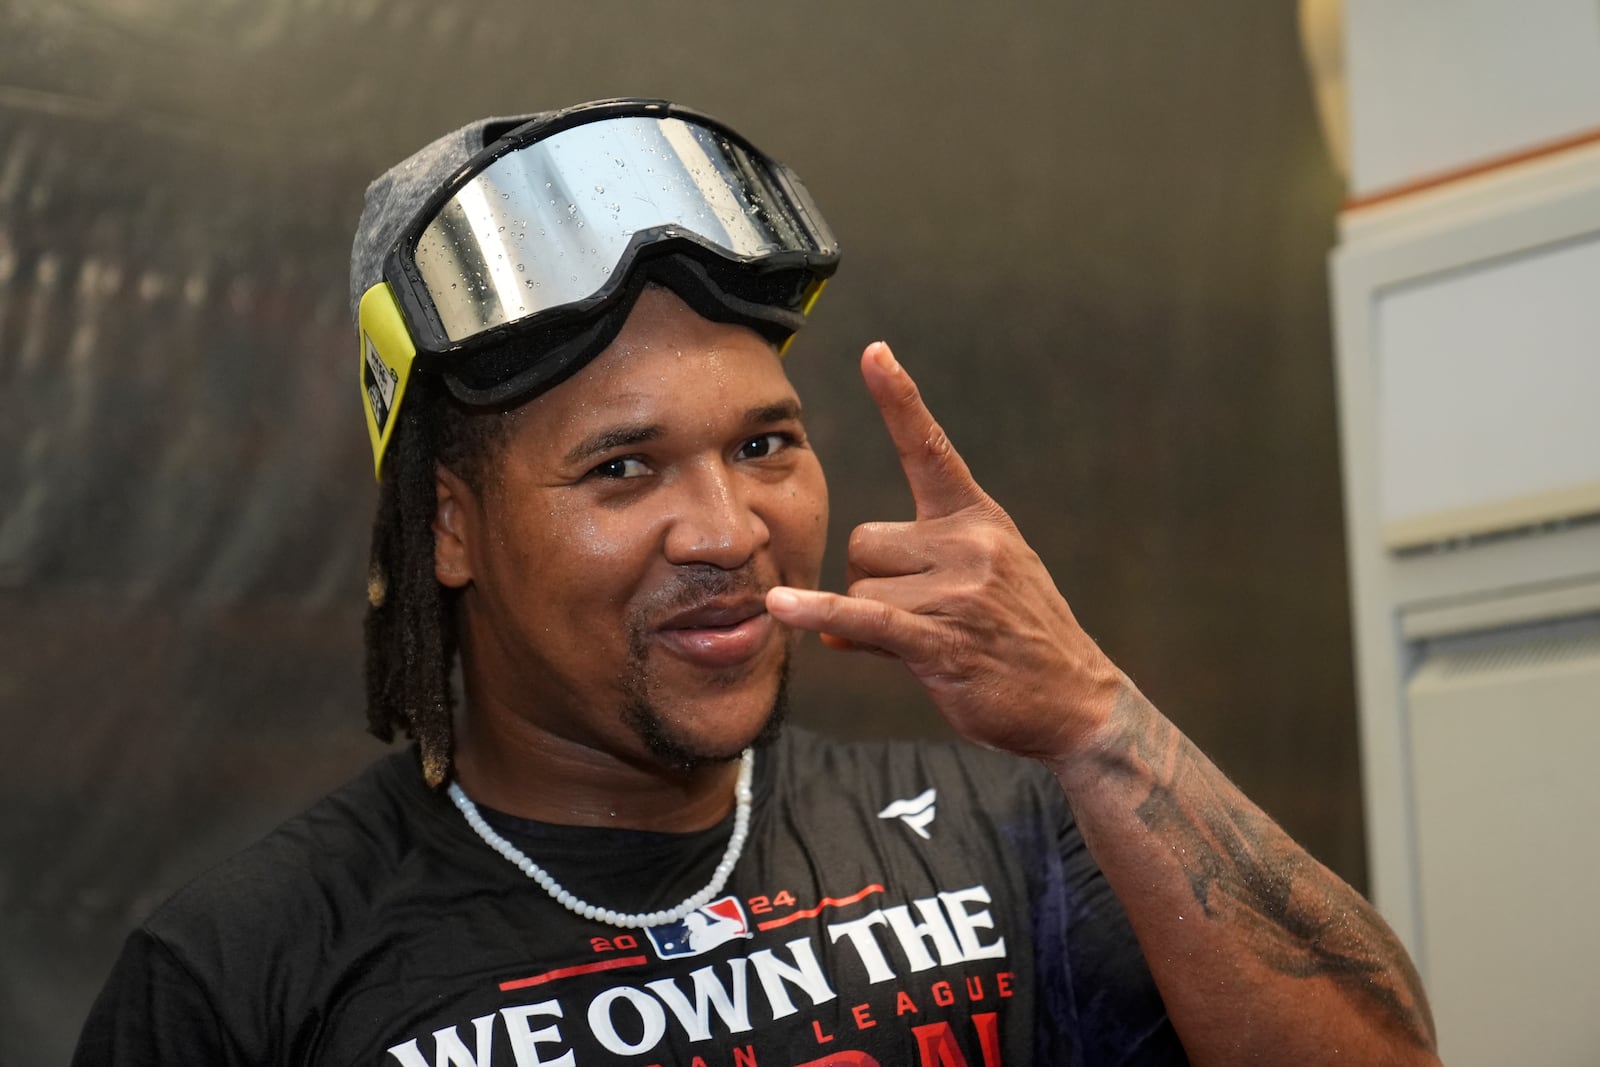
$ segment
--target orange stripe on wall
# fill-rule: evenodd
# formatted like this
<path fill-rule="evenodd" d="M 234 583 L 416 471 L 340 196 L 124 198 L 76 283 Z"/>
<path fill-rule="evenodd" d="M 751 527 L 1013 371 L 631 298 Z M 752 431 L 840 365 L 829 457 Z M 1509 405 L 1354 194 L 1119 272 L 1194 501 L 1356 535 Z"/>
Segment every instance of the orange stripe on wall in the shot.
<path fill-rule="evenodd" d="M 1345 201 L 1343 211 L 1356 211 L 1460 180 L 1543 157 L 1557 154 L 1600 141 L 1600 129 L 1593 129 L 1572 136 L 1541 144 L 1511 153 L 1489 158 L 1473 164 L 1441 172 Z"/>

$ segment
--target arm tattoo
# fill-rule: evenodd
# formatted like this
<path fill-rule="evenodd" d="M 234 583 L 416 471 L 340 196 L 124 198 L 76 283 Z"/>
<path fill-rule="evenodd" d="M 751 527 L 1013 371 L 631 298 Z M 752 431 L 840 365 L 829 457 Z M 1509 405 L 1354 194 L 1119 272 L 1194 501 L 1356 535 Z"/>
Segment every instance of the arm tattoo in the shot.
<path fill-rule="evenodd" d="M 1407 956 L 1373 906 L 1307 854 L 1259 809 L 1252 805 L 1180 731 L 1131 692 L 1122 702 L 1133 721 L 1120 740 L 1121 757 L 1148 767 L 1156 782 L 1135 813 L 1144 825 L 1170 847 L 1185 871 L 1193 896 L 1206 916 L 1237 925 L 1257 959 L 1278 973 L 1294 977 L 1324 977 L 1383 1012 L 1399 1030 L 1427 1048 L 1433 1045 L 1433 1025 L 1420 979 Z"/>

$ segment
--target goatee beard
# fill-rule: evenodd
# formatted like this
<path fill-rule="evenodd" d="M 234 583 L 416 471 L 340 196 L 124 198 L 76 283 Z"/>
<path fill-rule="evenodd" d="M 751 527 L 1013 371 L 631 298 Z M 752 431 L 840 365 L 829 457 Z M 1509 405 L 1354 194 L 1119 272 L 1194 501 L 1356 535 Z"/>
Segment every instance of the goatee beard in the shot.
<path fill-rule="evenodd" d="M 673 732 L 642 686 L 643 672 L 631 673 L 622 715 L 623 723 L 642 740 L 648 751 L 665 765 L 685 774 L 711 765 L 726 764 L 738 759 L 746 746 L 741 744 L 726 751 L 701 747 Z M 778 683 L 772 704 L 760 729 L 748 745 L 759 748 L 772 743 L 780 736 L 788 711 L 788 692 L 791 655 L 786 649 L 780 669 Z"/>
<path fill-rule="evenodd" d="M 649 620 L 715 597 L 747 592 L 763 595 L 769 584 L 760 580 L 750 566 L 728 572 L 709 565 L 690 565 L 676 570 L 672 582 L 655 593 L 630 622 L 629 655 L 622 681 L 623 696 L 622 721 L 664 765 L 685 773 L 710 765 L 725 764 L 740 758 L 745 743 L 726 751 L 702 748 L 673 728 L 651 698 L 649 678 Z M 761 747 L 778 738 L 788 709 L 788 686 L 793 643 L 786 637 L 774 698 L 761 728 L 749 744 Z M 731 684 L 733 678 L 711 679 L 710 685 Z"/>

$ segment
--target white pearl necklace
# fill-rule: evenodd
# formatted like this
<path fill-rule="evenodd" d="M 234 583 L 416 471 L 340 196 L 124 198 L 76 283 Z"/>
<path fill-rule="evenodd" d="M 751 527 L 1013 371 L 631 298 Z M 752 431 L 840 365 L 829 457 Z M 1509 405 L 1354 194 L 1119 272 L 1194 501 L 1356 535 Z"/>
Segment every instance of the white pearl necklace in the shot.
<path fill-rule="evenodd" d="M 586 919 L 628 929 L 639 929 L 676 922 L 710 901 L 721 891 L 739 859 L 748 834 L 752 800 L 753 750 L 747 749 L 743 752 L 735 789 L 736 807 L 732 835 L 709 884 L 671 909 L 646 913 L 623 913 L 589 904 L 577 898 L 513 844 L 492 828 L 457 783 L 452 782 L 448 790 L 450 797 L 471 827 L 484 842 L 530 877 L 566 909 Z"/>

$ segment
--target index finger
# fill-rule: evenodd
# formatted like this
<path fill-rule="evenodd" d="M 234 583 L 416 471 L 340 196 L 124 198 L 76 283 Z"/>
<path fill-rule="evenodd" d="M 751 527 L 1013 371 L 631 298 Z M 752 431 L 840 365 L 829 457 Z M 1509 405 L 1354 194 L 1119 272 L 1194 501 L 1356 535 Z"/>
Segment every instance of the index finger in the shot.
<path fill-rule="evenodd" d="M 920 520 L 952 514 L 987 499 L 967 466 L 923 402 L 916 384 L 896 360 L 885 341 L 869 344 L 862 357 L 862 374 L 898 453 Z"/>

